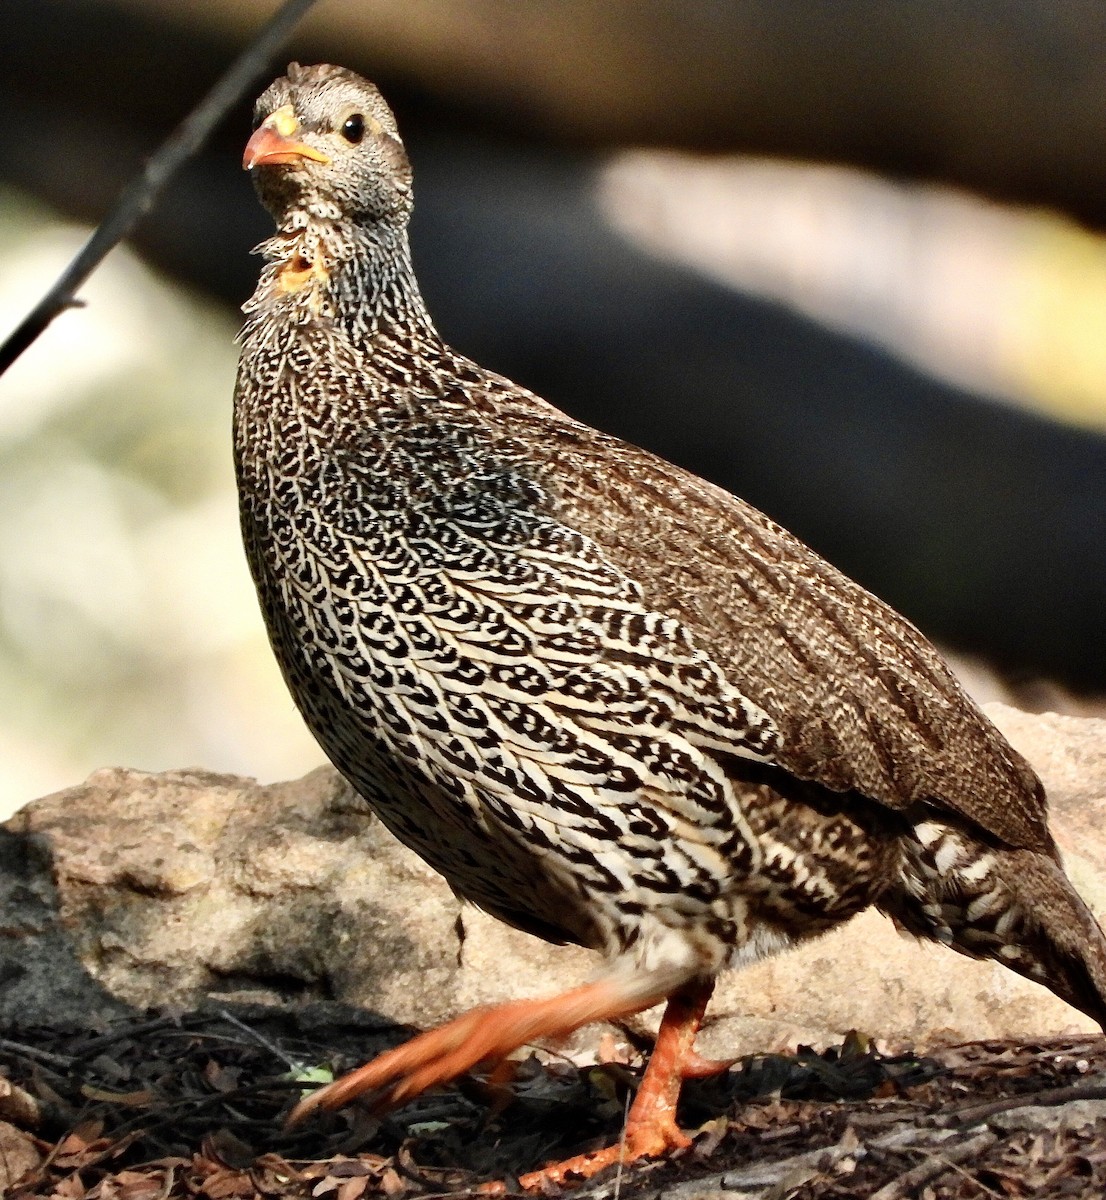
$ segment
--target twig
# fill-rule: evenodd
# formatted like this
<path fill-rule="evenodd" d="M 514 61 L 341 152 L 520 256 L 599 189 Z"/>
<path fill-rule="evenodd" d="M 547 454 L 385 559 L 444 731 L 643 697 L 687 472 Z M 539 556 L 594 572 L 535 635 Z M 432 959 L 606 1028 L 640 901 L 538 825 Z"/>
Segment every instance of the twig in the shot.
<path fill-rule="evenodd" d="M 282 1049 L 266 1038 L 258 1031 L 245 1024 L 224 1008 L 219 1008 L 218 1013 L 223 1019 L 244 1033 L 259 1045 L 281 1061 L 292 1071 L 303 1071 L 303 1063 L 286 1055 Z"/>
<path fill-rule="evenodd" d="M 692 1200 L 696 1197 L 718 1191 L 734 1193 L 749 1199 L 772 1195 L 781 1184 L 793 1188 L 819 1174 L 830 1171 L 845 1157 L 863 1158 L 874 1152 L 894 1152 L 920 1151 L 932 1155 L 941 1154 L 947 1156 L 945 1147 L 954 1150 L 964 1141 L 954 1131 L 918 1126 L 897 1121 L 888 1132 L 869 1141 L 857 1143 L 848 1141 L 799 1153 L 780 1160 L 756 1162 L 666 1188 L 665 1200 Z M 610 1184 L 602 1191 L 603 1184 L 579 1191 L 578 1195 L 604 1200 L 610 1195 Z"/>
<path fill-rule="evenodd" d="M 76 1060 L 70 1056 L 64 1056 L 56 1054 L 4 1038 L 0 1038 L 0 1053 L 4 1052 L 66 1070 L 70 1070 Z"/>
<path fill-rule="evenodd" d="M 939 1119 L 939 1124 L 976 1125 L 991 1117 L 1022 1107 L 1055 1107 L 1081 1100 L 1106 1100 L 1106 1085 L 1101 1083 L 1051 1088 L 1004 1098 L 995 1101 L 970 1105 L 947 1112 Z"/>
<path fill-rule="evenodd" d="M 623 1123 L 620 1138 L 617 1171 L 614 1184 L 614 1200 L 619 1200 L 621 1192 L 626 1146 L 626 1129 L 630 1107 L 630 1094 L 627 1090 L 624 1106 Z"/>
<path fill-rule="evenodd" d="M 111 1132 L 113 1139 L 132 1135 L 143 1138 L 169 1127 L 179 1128 L 188 1117 L 199 1111 L 227 1105 L 227 1101 L 268 1096 L 274 1093 L 302 1091 L 302 1084 L 282 1078 L 270 1078 L 221 1092 L 176 1097 L 161 1104 L 153 1104 L 137 1112 L 128 1120 L 120 1122 Z M 161 1115 L 147 1126 L 141 1124 L 156 1109 Z M 268 1126 L 269 1118 L 265 1117 L 262 1122 Z"/>
<path fill-rule="evenodd" d="M 120 1041 L 131 1040 L 138 1036 L 165 1028 L 177 1028 L 186 1019 L 163 1015 L 138 1024 L 129 1024 L 89 1039 L 81 1045 L 79 1053 L 74 1056 L 74 1061 L 80 1061 L 97 1056 L 107 1047 Z"/>
<path fill-rule="evenodd" d="M 63 310 L 81 304 L 74 295 L 108 253 L 131 232 L 140 219 L 148 212 L 179 167 L 199 149 L 219 123 L 260 76 L 298 22 L 316 0 L 287 0 L 201 101 L 147 161 L 141 172 L 125 187 L 112 209 L 44 297 L 0 346 L 0 376 L 5 372 Z"/>
<path fill-rule="evenodd" d="M 997 1135 L 989 1131 L 983 1131 L 956 1144 L 943 1146 L 938 1153 L 930 1153 L 926 1160 L 887 1183 L 872 1195 L 871 1200 L 903 1200 L 907 1197 L 917 1196 L 924 1185 L 957 1166 L 964 1161 L 978 1156 L 991 1147 L 998 1139 Z"/>
<path fill-rule="evenodd" d="M 983 1182 L 978 1172 L 973 1172 L 959 1162 L 952 1162 L 948 1163 L 950 1169 L 948 1174 L 955 1174 L 972 1187 L 995 1200 L 1005 1200 L 1005 1196 Z"/>
<path fill-rule="evenodd" d="M 841 1143 L 804 1152 L 780 1160 L 760 1161 L 665 1189 L 666 1200 L 687 1200 L 712 1191 L 732 1192 L 745 1198 L 766 1197 L 784 1182 L 792 1187 L 820 1172 L 827 1171 L 848 1154 L 860 1159 L 875 1153 L 923 1152 L 929 1156 L 926 1162 L 888 1182 L 873 1198 L 884 1200 L 917 1195 L 922 1184 L 972 1158 L 999 1140 L 998 1133 L 977 1127 L 987 1119 L 1013 1109 L 1029 1106 L 1061 1107 L 1074 1101 L 1106 1098 L 1106 1088 L 1098 1083 L 1051 1089 L 962 1108 L 947 1115 L 937 1127 L 923 1118 L 921 1124 L 890 1117 L 891 1128 L 881 1135 L 856 1144 Z M 611 1200 L 611 1184 L 604 1181 L 576 1193 L 592 1200 Z M 959 1129 L 942 1128 L 950 1120 L 955 1121 Z"/>

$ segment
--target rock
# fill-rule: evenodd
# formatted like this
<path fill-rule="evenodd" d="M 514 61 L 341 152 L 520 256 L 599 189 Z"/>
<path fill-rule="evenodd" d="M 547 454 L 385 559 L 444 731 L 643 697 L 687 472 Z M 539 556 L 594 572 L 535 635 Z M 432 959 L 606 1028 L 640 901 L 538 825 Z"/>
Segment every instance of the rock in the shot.
<path fill-rule="evenodd" d="M 99 984 L 78 955 L 77 940 L 66 926 L 65 885 L 60 896 L 53 882 L 53 856 L 48 838 L 0 828 L 0 1024 L 4 1027 L 90 1020 L 95 1022 L 127 1012 L 127 1003 L 112 996 Z"/>
<path fill-rule="evenodd" d="M 337 773 L 325 766 L 296 781 L 263 787 L 251 780 L 190 769 L 154 774 L 122 769 L 98 770 L 83 784 L 33 802 L 1 828 L 20 871 L 5 872 L 6 893 L 0 901 L 0 977 L 12 981 L 0 991 L 0 1020 L 8 1024 L 104 1019 L 129 1006 L 193 1006 L 209 996 L 296 1001 L 340 1000 L 375 1010 L 393 1021 L 423 1025 L 436 1023 L 473 1002 L 512 995 L 528 966 L 532 990 L 546 987 L 550 948 L 462 906 L 439 876 L 391 837 Z M 579 974 L 589 969 L 590 955 L 570 951 Z M 459 918 L 469 936 L 459 939 Z"/>
<path fill-rule="evenodd" d="M 98 771 L 84 784 L 31 803 L 0 829 L 0 1022 L 102 1021 L 130 1006 L 195 1005 L 210 997 L 295 1001 L 336 1000 L 366 1008 L 392 1020 L 426 1027 L 479 1002 L 554 991 L 578 982 L 594 968 L 594 957 L 574 947 L 549 947 L 459 903 L 441 878 L 389 835 L 336 773 L 324 766 L 298 781 L 269 785 L 192 769 L 154 774 L 118 769 Z M 871 912 L 800 950 L 722 977 L 700 1045 L 705 1054 L 735 1054 L 838 1039 L 850 1028 L 893 1042 L 921 1046 L 938 1040 L 1033 1036 L 1094 1028 L 1093 1023 L 1044 991 L 997 965 L 972 962 L 945 949 L 899 936 L 887 920 Z M 1106 786 L 1106 721 L 1022 713 L 995 703 L 986 711 L 1040 772 L 1050 793 L 1053 827 L 1075 882 L 1097 913 L 1106 913 L 1106 838 L 1098 818 Z M 583 1034 L 579 1046 L 595 1046 L 595 1034 Z"/>

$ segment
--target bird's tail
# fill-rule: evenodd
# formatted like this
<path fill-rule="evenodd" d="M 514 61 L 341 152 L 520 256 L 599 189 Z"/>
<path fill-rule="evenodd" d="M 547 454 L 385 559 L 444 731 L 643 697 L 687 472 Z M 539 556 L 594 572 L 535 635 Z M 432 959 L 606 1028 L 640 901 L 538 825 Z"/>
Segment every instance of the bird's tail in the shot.
<path fill-rule="evenodd" d="M 899 881 L 880 901 L 880 907 L 901 927 L 919 937 L 935 940 L 973 958 L 991 958 L 1038 983 L 1095 1020 L 1106 1032 L 1106 936 L 1066 876 L 1058 860 L 1043 852 L 985 845 L 950 826 L 929 821 L 915 827 L 915 838 L 905 840 L 903 869 Z"/>

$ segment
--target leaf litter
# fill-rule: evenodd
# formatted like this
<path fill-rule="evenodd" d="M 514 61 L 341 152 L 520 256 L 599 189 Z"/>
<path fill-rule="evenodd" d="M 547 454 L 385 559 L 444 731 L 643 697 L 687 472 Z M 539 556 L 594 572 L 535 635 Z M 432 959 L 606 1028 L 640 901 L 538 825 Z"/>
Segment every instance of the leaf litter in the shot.
<path fill-rule="evenodd" d="M 366 1059 L 412 1032 L 367 1016 L 358 1022 L 259 1005 L 146 1015 L 101 1029 L 11 1028 L 0 1037 L 0 1195 L 7 1200 L 264 1200 L 291 1196 L 327 1200 L 470 1196 L 498 1181 L 500 1194 L 516 1192 L 518 1174 L 616 1140 L 643 1063 L 604 1051 L 597 1066 L 577 1067 L 554 1056 L 532 1056 L 517 1065 L 510 1088 L 473 1076 L 380 1117 L 359 1106 L 285 1130 L 282 1121 L 303 1090 Z M 852 1034 L 840 1047 L 747 1057 L 716 1078 L 688 1081 L 679 1114 L 685 1128 L 697 1132 L 692 1147 L 663 1160 L 605 1174 L 564 1193 L 601 1200 L 695 1200 L 708 1196 L 772 1200 L 981 1200 L 993 1197 L 1100 1197 L 1106 1194 L 1106 1042 L 1085 1035 L 1032 1042 L 980 1042 L 931 1049 L 925 1056 L 884 1053 Z"/>

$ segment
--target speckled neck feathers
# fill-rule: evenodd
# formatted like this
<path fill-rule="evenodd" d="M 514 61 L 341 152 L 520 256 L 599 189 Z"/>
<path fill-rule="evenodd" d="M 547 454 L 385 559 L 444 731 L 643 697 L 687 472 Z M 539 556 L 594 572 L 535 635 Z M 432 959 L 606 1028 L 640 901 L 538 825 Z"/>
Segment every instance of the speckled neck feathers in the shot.
<path fill-rule="evenodd" d="M 254 295 L 243 308 L 247 318 L 241 339 L 267 346 L 278 340 L 281 331 L 313 323 L 368 353 L 378 332 L 410 343 L 438 344 L 437 334 L 423 302 L 412 267 L 406 229 L 362 227 L 348 222 L 307 218 L 295 220 L 258 248 L 267 260 Z"/>

